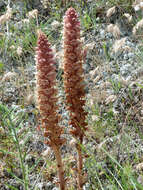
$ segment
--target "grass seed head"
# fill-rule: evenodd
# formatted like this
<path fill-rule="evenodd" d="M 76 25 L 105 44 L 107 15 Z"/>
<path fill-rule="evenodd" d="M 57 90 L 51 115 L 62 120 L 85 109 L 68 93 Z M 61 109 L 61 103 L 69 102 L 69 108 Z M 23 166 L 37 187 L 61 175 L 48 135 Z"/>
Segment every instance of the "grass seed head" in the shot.
<path fill-rule="evenodd" d="M 36 9 L 33 10 L 29 12 L 28 12 L 26 16 L 30 19 L 37 18 L 38 14 L 38 10 Z"/>
<path fill-rule="evenodd" d="M 16 51 L 19 57 L 20 55 L 21 57 L 22 51 L 23 53 L 22 47 L 18 46 Z"/>
<path fill-rule="evenodd" d="M 108 19 L 110 17 L 115 13 L 116 7 L 115 6 L 113 8 L 112 6 L 109 10 L 108 8 L 106 15 Z"/>
<path fill-rule="evenodd" d="M 142 19 L 138 22 L 136 22 L 138 23 L 134 26 L 132 31 L 134 35 L 138 32 L 136 31 L 143 27 L 143 19 Z"/>
<path fill-rule="evenodd" d="M 3 24 L 11 19 L 12 15 L 12 10 L 8 5 L 6 13 L 4 15 L 0 16 L 0 24 Z"/>
<path fill-rule="evenodd" d="M 121 51 L 125 43 L 126 39 L 127 38 L 123 38 L 119 40 L 116 40 L 114 44 L 113 45 L 113 50 L 116 54 L 118 51 Z"/>
<path fill-rule="evenodd" d="M 60 22 L 59 22 L 55 20 L 51 23 L 51 26 L 53 30 L 57 30 L 57 28 L 61 25 Z"/>
<path fill-rule="evenodd" d="M 110 24 L 109 24 L 106 29 L 108 33 L 109 32 L 112 33 L 115 38 L 118 39 L 120 38 L 121 33 L 119 28 L 118 25 Z"/>
<path fill-rule="evenodd" d="M 124 13 L 124 15 L 128 20 L 129 24 L 132 20 L 132 15 L 128 14 L 129 13 Z"/>

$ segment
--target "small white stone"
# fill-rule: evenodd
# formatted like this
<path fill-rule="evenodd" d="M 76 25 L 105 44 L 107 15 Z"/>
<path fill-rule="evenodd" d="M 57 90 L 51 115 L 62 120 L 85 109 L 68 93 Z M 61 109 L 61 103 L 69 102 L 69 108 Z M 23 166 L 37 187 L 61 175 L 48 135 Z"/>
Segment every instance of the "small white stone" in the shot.
<path fill-rule="evenodd" d="M 96 115 L 92 115 L 92 121 L 99 121 L 100 120 L 98 116 Z"/>
<path fill-rule="evenodd" d="M 129 59 L 130 57 L 131 59 L 134 55 L 134 53 L 130 52 L 128 54 Z"/>
<path fill-rule="evenodd" d="M 134 8 L 135 11 L 139 11 L 140 9 L 139 5 L 136 5 Z"/>
<path fill-rule="evenodd" d="M 128 58 L 128 54 L 124 54 L 124 59 L 127 60 Z"/>
<path fill-rule="evenodd" d="M 104 30 L 100 30 L 101 39 L 102 38 L 106 37 L 105 36 L 105 31 Z"/>

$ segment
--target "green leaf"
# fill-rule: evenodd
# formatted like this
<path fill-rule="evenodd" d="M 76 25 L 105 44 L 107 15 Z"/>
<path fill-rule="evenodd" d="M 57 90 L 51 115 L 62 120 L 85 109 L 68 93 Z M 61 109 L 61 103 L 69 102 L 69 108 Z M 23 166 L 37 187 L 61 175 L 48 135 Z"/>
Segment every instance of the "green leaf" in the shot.
<path fill-rule="evenodd" d="M 11 185 L 6 184 L 7 187 L 11 189 L 9 190 L 19 190 Z"/>
<path fill-rule="evenodd" d="M 4 65 L 1 61 L 0 64 L 0 71 L 1 73 L 4 67 Z"/>

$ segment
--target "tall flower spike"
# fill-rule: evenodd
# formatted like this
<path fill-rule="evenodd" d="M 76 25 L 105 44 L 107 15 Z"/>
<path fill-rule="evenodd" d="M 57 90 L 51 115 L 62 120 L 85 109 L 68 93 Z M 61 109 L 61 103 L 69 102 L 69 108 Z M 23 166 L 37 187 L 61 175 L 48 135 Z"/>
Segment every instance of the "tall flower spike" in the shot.
<path fill-rule="evenodd" d="M 80 41 L 80 23 L 76 12 L 74 8 L 69 8 L 66 13 L 64 19 L 64 32 L 63 36 L 64 40 L 64 84 L 66 96 L 67 110 L 68 108 L 70 116 L 70 120 L 69 124 L 74 128 L 71 130 L 71 134 L 78 140 L 80 144 L 82 144 L 86 129 L 87 124 L 85 120 L 87 113 L 84 111 L 85 99 L 84 81 L 83 78 L 83 70 L 82 66 L 84 58 L 84 53 L 82 49 L 82 45 Z M 83 184 L 82 181 L 82 164 L 82 158 L 81 147 L 78 143 L 77 145 L 78 159 L 78 189 L 82 189 Z"/>
<path fill-rule="evenodd" d="M 41 117 L 42 126 L 44 129 L 44 136 L 47 140 L 45 141 L 53 150 L 54 151 L 57 163 L 59 179 L 60 181 L 60 188 L 61 190 L 65 190 L 65 183 L 63 166 L 61 156 L 60 149 L 62 145 L 63 145 L 65 140 L 60 137 L 63 133 L 63 132 L 62 128 L 58 125 L 60 118 L 57 113 L 57 106 L 56 104 L 58 99 L 57 98 L 56 80 L 55 61 L 54 62 L 52 51 L 49 44 L 46 36 L 43 32 L 39 31 L 38 34 L 38 39 L 36 51 L 36 63 L 37 73 L 36 77 L 37 83 L 37 102 Z"/>

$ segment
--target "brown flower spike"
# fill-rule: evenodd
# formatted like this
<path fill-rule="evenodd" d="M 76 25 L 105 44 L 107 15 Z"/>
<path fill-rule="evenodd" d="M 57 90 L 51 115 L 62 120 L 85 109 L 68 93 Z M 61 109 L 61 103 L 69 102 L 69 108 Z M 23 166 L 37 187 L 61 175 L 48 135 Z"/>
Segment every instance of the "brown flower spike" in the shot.
<path fill-rule="evenodd" d="M 64 72 L 64 82 L 66 97 L 67 108 L 69 111 L 70 116 L 70 120 L 69 124 L 74 128 L 71 130 L 71 134 L 78 140 L 80 144 L 82 144 L 86 129 L 87 124 L 85 121 L 87 113 L 84 111 L 85 99 L 84 81 L 83 76 L 83 70 L 82 66 L 84 58 L 84 52 L 82 49 L 82 45 L 80 41 L 80 23 L 76 12 L 73 8 L 69 8 L 66 13 L 65 15 L 64 22 Z M 78 160 L 78 189 L 82 189 L 83 184 L 82 175 L 82 170 L 83 164 L 82 157 L 81 148 L 79 144 L 77 144 Z"/>
<path fill-rule="evenodd" d="M 58 124 L 60 117 L 57 113 L 57 100 L 58 100 L 56 96 L 57 94 L 56 83 L 56 79 L 55 62 L 53 58 L 52 50 L 51 49 L 46 36 L 43 32 L 39 31 L 38 34 L 38 39 L 36 51 L 36 63 L 37 73 L 36 77 L 37 81 L 37 102 L 41 117 L 42 126 L 44 129 L 44 135 L 47 140 L 46 139 L 46 144 L 48 144 L 53 150 L 54 151 L 57 163 L 60 183 L 60 188 L 61 190 L 65 190 L 65 183 L 63 165 L 62 163 L 60 149 L 64 142 L 65 140 L 60 136 L 63 134 L 63 130 Z"/>

